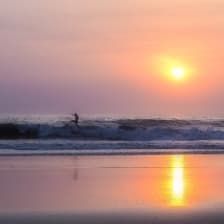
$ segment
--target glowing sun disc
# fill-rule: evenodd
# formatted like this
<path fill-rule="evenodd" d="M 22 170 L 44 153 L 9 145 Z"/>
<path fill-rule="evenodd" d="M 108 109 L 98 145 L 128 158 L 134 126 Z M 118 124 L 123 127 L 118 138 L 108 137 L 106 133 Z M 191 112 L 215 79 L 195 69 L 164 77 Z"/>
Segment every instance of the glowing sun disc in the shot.
<path fill-rule="evenodd" d="M 174 78 L 179 80 L 183 78 L 184 78 L 185 73 L 184 75 L 184 69 L 180 67 L 174 67 L 176 68 L 172 68 L 171 73 Z"/>

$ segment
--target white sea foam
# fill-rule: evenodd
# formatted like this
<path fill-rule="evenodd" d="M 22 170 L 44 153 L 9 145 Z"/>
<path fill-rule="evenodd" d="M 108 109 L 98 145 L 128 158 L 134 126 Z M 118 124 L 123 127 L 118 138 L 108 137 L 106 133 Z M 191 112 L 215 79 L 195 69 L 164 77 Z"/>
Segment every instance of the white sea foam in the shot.
<path fill-rule="evenodd" d="M 165 153 L 174 150 L 176 151 L 181 149 L 187 152 L 221 152 L 224 148 L 224 120 L 218 119 L 199 119 L 195 120 L 189 119 L 115 119 L 109 118 L 99 119 L 82 119 L 78 127 L 71 122 L 72 117 L 66 116 L 48 116 L 40 117 L 36 116 L 34 117 L 8 117 L 0 118 L 0 151 L 2 152 L 7 150 L 13 152 L 23 151 L 23 152 L 44 150 L 52 152 L 56 150 L 57 154 L 61 150 L 71 153 L 86 153 L 92 150 L 96 152 L 100 150 L 100 153 L 129 153 L 135 151 L 141 153 Z"/>

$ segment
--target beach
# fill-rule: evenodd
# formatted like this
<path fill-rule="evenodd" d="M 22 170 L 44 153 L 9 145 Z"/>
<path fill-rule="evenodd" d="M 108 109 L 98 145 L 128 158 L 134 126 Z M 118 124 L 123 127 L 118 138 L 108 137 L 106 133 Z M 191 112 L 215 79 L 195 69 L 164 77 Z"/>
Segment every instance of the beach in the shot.
<path fill-rule="evenodd" d="M 0 156 L 0 177 L 1 181 L 0 194 L 0 223 L 123 223 L 196 223 L 200 222 L 209 223 L 224 223 L 224 217 L 222 213 L 224 206 L 224 194 L 223 190 L 224 184 L 222 177 L 224 173 L 223 154 L 212 155 L 173 155 L 125 155 L 65 156 Z"/>
<path fill-rule="evenodd" d="M 104 0 L 40 0 L 0 1 L 0 128 L 0 224 L 166 224 L 224 224 L 224 70 L 223 66 L 224 10 L 224 0 L 208 0 L 204 1 L 186 0 L 137 0 L 108 1 Z"/>

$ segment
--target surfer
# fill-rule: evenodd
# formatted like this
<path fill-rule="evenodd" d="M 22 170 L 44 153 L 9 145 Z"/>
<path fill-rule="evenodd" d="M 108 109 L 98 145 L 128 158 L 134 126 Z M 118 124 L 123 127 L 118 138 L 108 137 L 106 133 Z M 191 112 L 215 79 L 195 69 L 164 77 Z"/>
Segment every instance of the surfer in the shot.
<path fill-rule="evenodd" d="M 72 123 L 73 121 L 78 128 L 79 119 L 79 115 L 76 113 L 73 114 L 74 120 L 73 118 Z"/>

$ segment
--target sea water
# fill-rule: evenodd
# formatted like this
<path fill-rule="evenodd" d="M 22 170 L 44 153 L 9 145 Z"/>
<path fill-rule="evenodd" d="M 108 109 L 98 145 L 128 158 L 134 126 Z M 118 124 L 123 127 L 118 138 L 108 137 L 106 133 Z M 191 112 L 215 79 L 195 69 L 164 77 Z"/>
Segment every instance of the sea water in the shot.
<path fill-rule="evenodd" d="M 0 153 L 3 154 L 63 154 L 131 154 L 184 153 L 220 153 L 224 152 L 224 120 L 219 118 L 199 118 L 195 119 L 162 118 L 158 118 L 102 117 L 82 117 L 77 126 L 73 121 L 71 115 L 53 115 L 3 116 L 0 117 Z"/>

